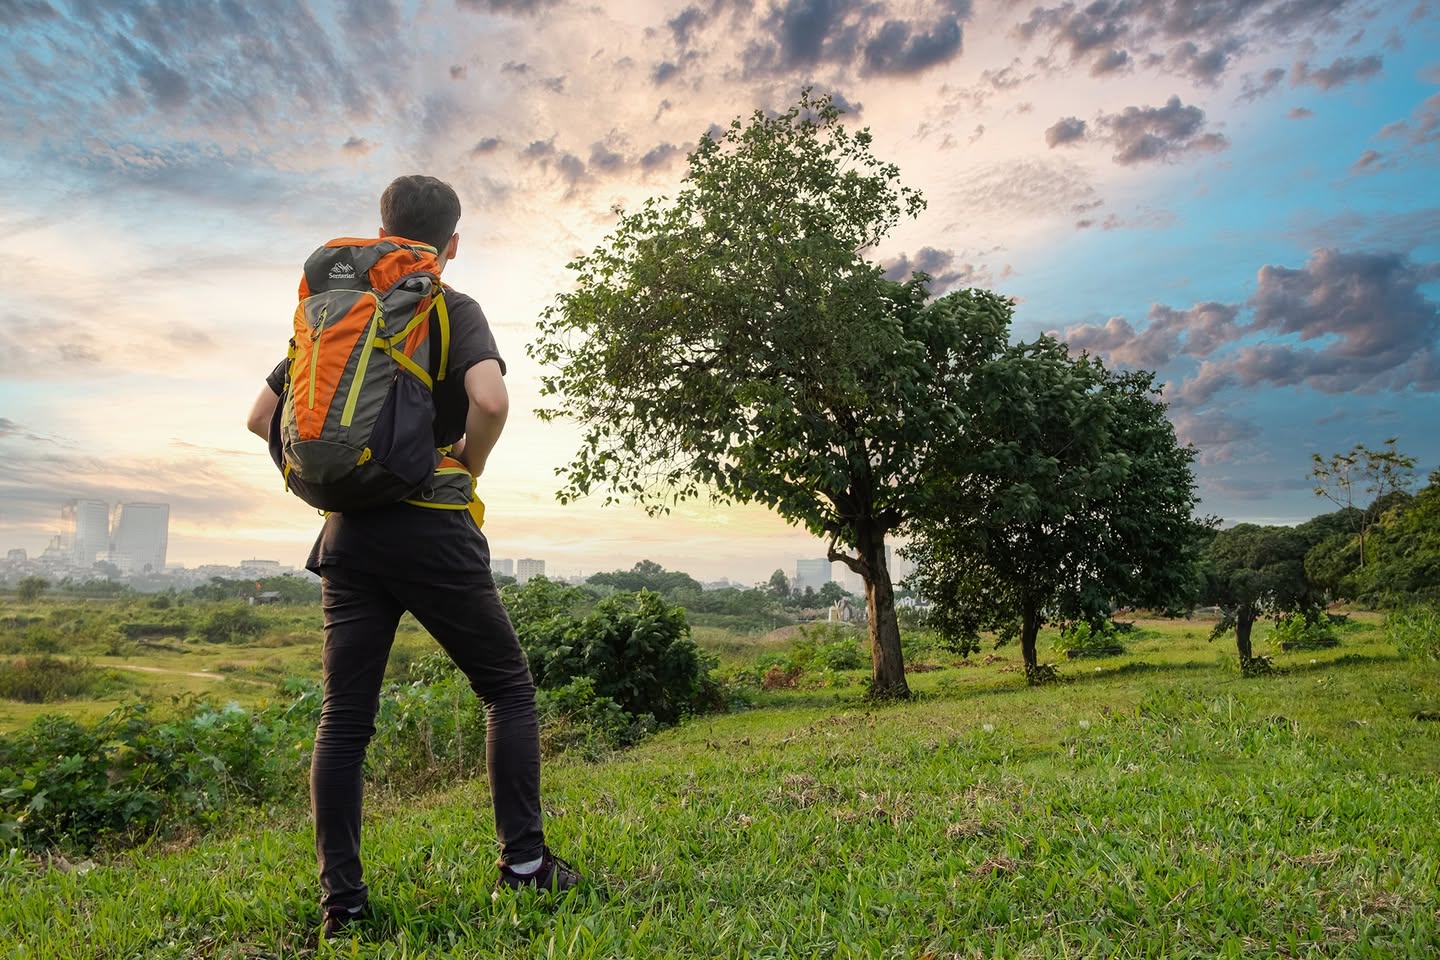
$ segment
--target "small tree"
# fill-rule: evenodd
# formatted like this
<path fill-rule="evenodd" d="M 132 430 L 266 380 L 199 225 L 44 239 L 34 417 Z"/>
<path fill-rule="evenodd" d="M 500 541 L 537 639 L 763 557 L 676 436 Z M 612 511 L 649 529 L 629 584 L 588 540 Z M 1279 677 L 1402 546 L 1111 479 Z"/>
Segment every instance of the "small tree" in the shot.
<path fill-rule="evenodd" d="M 1380 503 L 1395 493 L 1406 491 L 1413 482 L 1415 458 L 1399 453 L 1396 448 L 1397 437 L 1386 439 L 1382 448 L 1373 449 L 1357 443 L 1347 454 L 1336 453 L 1327 460 L 1319 454 L 1313 454 L 1311 476 L 1315 483 L 1315 495 L 1328 499 L 1354 520 L 1356 533 L 1359 538 L 1359 566 L 1364 567 L 1366 563 L 1366 537 L 1371 526 L 1379 519 L 1377 511 L 1357 508 L 1357 501 L 1362 490 L 1369 500 L 1360 499 L 1359 504 Z"/>
<path fill-rule="evenodd" d="M 914 538 L 907 553 L 917 564 L 909 583 L 935 606 L 927 621 L 963 653 L 975 649 L 982 628 L 1020 637 L 1028 678 L 1038 678 L 1037 634 L 1047 619 L 1106 619 L 1115 605 L 1186 606 L 1199 587 L 1197 553 L 1205 525 L 1194 520 L 1193 448 L 1179 446 L 1150 373 L 1114 374 L 1093 357 L 1069 358 L 1065 345 L 1045 336 L 1033 344 L 1016 346 L 978 372 L 971 387 L 973 399 L 964 428 L 951 437 L 946 466 L 931 475 L 931 502 L 914 525 Z"/>
<path fill-rule="evenodd" d="M 1205 600 L 1222 608 L 1222 618 L 1213 629 L 1211 639 L 1216 639 L 1233 630 L 1236 636 L 1238 654 L 1243 667 L 1253 658 L 1251 634 L 1255 620 L 1264 615 L 1279 616 L 1292 613 L 1312 614 L 1321 608 L 1323 600 L 1320 590 L 1305 574 L 1305 557 L 1312 544 L 1301 531 L 1287 527 L 1240 524 L 1216 534 L 1207 550 Z"/>
<path fill-rule="evenodd" d="M 48 580 L 39 576 L 29 576 L 20 580 L 17 585 L 17 598 L 24 602 L 32 602 L 36 600 L 49 588 L 50 584 Z"/>
<path fill-rule="evenodd" d="M 542 391 L 555 405 L 539 412 L 543 419 L 571 418 L 584 428 L 574 461 L 562 468 L 562 502 L 604 489 L 607 502 L 633 498 L 655 514 L 689 498 L 762 503 L 829 542 L 829 558 L 847 565 L 865 580 L 875 696 L 909 696 L 884 541 L 910 516 L 932 452 L 931 438 L 955 430 L 961 414 L 955 402 L 975 365 L 1004 348 L 1011 302 L 985 292 L 967 291 L 930 303 L 923 276 L 903 284 L 890 281 L 863 255 L 902 219 L 923 209 L 921 196 L 898 183 L 898 169 L 873 156 L 869 131 L 847 134 L 832 101 L 805 93 L 797 106 L 777 117 L 758 112 L 716 137 L 705 135 L 689 158 L 685 186 L 673 201 L 653 200 L 622 219 L 601 247 L 569 264 L 577 284 L 546 311 L 530 354 L 553 371 L 542 378 Z"/>

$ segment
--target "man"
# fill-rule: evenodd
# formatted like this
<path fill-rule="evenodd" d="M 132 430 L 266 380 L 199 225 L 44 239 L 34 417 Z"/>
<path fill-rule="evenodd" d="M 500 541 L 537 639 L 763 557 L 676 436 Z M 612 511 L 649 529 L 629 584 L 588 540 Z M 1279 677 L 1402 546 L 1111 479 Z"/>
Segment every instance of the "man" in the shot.
<path fill-rule="evenodd" d="M 488 544 L 468 510 L 426 509 L 402 502 L 361 512 L 328 514 L 306 564 L 322 578 L 324 695 L 311 769 L 311 792 L 322 893 L 323 935 L 331 936 L 365 915 L 368 893 L 359 856 L 364 755 L 373 731 L 383 676 L 399 619 L 408 610 L 427 629 L 467 677 L 488 711 L 486 755 L 498 839 L 501 845 L 500 886 L 566 890 L 578 883 L 578 874 L 545 846 L 540 805 L 540 755 L 534 688 L 528 665 L 491 577 Z M 480 306 L 471 297 L 446 288 L 451 332 L 446 377 L 435 384 L 435 441 L 478 478 L 501 432 L 509 410 L 503 362 Z M 441 269 L 458 253 L 460 202 L 451 186 L 428 176 L 401 176 L 382 195 L 380 235 L 434 246 Z M 282 361 L 268 378 L 249 415 L 248 429 L 265 439 L 285 381 L 286 362 Z"/>

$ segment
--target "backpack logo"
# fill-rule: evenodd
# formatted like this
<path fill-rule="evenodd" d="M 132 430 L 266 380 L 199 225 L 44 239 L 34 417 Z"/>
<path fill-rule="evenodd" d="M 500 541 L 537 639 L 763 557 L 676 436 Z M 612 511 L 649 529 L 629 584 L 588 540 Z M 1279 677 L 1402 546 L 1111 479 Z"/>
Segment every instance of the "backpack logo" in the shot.
<path fill-rule="evenodd" d="M 331 268 L 328 275 L 331 280 L 353 280 L 356 278 L 355 269 L 352 264 L 343 262 L 336 262 Z"/>

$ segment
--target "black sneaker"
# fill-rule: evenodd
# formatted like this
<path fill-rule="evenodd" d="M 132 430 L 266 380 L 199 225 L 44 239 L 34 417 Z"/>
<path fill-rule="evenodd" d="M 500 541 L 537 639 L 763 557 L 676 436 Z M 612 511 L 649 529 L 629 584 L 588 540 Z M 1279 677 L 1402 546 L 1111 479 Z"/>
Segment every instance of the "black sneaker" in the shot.
<path fill-rule="evenodd" d="M 500 864 L 500 874 L 496 887 L 506 887 L 514 889 L 529 889 L 546 890 L 556 893 L 566 892 L 580 883 L 580 875 L 575 869 L 559 857 L 555 856 L 548 847 L 544 848 L 540 866 L 532 872 L 524 874 L 515 873 L 507 864 Z"/>
<path fill-rule="evenodd" d="M 323 913 L 321 936 L 321 940 L 328 940 L 341 935 L 346 929 L 369 919 L 368 905 L 353 909 L 341 906 L 326 908 Z"/>

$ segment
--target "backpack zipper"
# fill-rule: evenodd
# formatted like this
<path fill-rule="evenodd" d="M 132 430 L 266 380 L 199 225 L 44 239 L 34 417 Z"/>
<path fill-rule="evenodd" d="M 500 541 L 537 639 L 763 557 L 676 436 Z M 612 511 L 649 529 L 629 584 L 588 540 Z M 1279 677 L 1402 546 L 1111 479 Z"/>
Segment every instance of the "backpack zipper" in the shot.
<path fill-rule="evenodd" d="M 320 351 L 320 340 L 328 314 L 328 304 L 323 309 L 311 336 L 312 344 L 312 353 L 310 369 L 310 377 L 308 391 L 308 407 L 313 411 L 315 404 L 315 386 L 318 367 L 318 359 Z"/>

